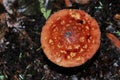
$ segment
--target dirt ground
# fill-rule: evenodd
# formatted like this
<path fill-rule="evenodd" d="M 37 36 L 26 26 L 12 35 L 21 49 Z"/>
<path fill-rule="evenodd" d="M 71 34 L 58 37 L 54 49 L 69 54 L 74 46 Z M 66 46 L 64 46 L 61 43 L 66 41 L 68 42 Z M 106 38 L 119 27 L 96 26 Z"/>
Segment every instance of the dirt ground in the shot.
<path fill-rule="evenodd" d="M 83 65 L 78 67 L 72 68 L 66 68 L 60 67 L 54 64 L 47 59 L 42 50 L 40 40 L 40 36 L 41 30 L 46 21 L 46 20 L 42 13 L 40 11 L 39 15 L 35 16 L 29 16 L 30 19 L 35 19 L 35 21 L 27 20 L 22 20 L 24 21 L 23 28 L 25 25 L 25 28 L 19 29 L 21 30 L 14 28 L 10 28 L 5 25 L 0 24 L 0 80 L 120 80 L 120 49 L 119 49 L 107 38 L 106 33 L 108 32 L 114 34 L 119 40 L 120 38 L 120 20 L 116 20 L 113 18 L 115 14 L 120 14 L 120 0 L 92 0 L 87 4 L 80 4 L 74 3 L 73 2 L 72 7 L 66 7 L 64 1 L 62 0 L 51 0 L 48 4 L 48 8 L 52 10 L 51 14 L 59 10 L 68 8 L 73 9 L 81 9 L 85 11 L 91 15 L 92 17 L 96 19 L 100 27 L 101 33 L 101 45 L 99 49 L 93 58 Z M 2 5 L 0 5 L 0 15 L 6 12 L 6 11 Z M 0 18 L 3 19 L 4 21 L 4 18 Z"/>

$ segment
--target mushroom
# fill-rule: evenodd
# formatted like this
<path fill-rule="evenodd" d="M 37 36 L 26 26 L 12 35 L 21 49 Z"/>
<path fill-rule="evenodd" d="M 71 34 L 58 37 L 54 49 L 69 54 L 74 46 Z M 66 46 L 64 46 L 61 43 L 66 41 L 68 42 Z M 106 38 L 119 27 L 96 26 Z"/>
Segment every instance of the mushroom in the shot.
<path fill-rule="evenodd" d="M 99 26 L 95 19 L 93 19 L 90 15 L 85 12 L 81 10 L 71 9 L 64 9 L 54 13 L 47 21 L 43 28 L 42 27 L 41 38 L 41 42 L 42 48 L 44 52 L 48 59 L 57 65 L 64 67 L 74 67 L 79 66 L 83 64 L 93 57 L 93 56 L 96 52 L 98 49 L 100 45 L 100 35 L 101 37 Z"/>

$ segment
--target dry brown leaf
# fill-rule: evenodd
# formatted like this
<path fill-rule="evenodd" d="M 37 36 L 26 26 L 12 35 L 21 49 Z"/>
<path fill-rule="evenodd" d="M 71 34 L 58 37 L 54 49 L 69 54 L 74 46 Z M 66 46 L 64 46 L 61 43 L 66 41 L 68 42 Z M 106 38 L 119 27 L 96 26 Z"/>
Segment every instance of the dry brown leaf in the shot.
<path fill-rule="evenodd" d="M 72 5 L 72 4 L 70 0 L 65 0 L 65 3 L 67 7 L 71 7 Z"/>
<path fill-rule="evenodd" d="M 2 1 L 4 0 L 0 0 L 0 4 L 2 4 Z"/>
<path fill-rule="evenodd" d="M 106 35 L 116 47 L 120 49 L 120 40 L 114 35 L 110 33 L 106 33 Z"/>
<path fill-rule="evenodd" d="M 7 29 L 5 28 L 7 27 L 2 26 L 3 23 L 4 25 L 5 20 L 6 16 L 5 18 L 5 13 L 4 13 L 0 15 L 0 25 L 1 23 L 0 30 L 0 41 L 4 36 Z"/>
<path fill-rule="evenodd" d="M 120 21 L 120 14 L 115 14 L 113 18 L 115 21 Z"/>
<path fill-rule="evenodd" d="M 5 21 L 6 17 L 5 13 L 1 13 L 3 14 L 0 14 L 0 23 L 3 23 Z"/>

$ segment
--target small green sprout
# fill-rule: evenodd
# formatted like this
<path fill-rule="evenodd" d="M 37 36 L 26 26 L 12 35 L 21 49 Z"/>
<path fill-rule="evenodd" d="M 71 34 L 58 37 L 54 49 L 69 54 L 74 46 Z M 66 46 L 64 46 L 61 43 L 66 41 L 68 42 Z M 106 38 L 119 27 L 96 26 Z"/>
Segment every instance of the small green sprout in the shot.
<path fill-rule="evenodd" d="M 23 74 L 19 74 L 19 80 L 24 80 L 24 78 Z"/>
<path fill-rule="evenodd" d="M 22 52 L 20 52 L 19 57 L 20 60 L 22 57 Z"/>
<path fill-rule="evenodd" d="M 116 31 L 118 32 L 114 32 L 119 36 L 120 36 L 120 31 Z"/>
<path fill-rule="evenodd" d="M 5 78 L 5 76 L 4 75 L 0 75 L 0 80 L 4 80 Z"/>
<path fill-rule="evenodd" d="M 44 5 L 45 1 L 43 0 L 39 0 L 40 2 L 40 10 L 43 14 L 43 15 L 45 18 L 47 20 L 51 13 L 51 10 L 50 9 L 46 9 Z"/>
<path fill-rule="evenodd" d="M 6 80 L 7 77 L 8 79 L 7 75 L 0 75 L 0 80 Z"/>
<path fill-rule="evenodd" d="M 41 45 L 40 47 L 36 49 L 36 51 L 40 51 L 42 49 Z"/>

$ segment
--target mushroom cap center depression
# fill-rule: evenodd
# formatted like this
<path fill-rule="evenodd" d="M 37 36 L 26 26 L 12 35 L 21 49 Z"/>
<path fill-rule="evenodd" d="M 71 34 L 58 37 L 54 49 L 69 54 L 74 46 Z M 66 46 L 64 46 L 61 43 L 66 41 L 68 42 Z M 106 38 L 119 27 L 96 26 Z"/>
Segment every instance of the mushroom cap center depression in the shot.
<path fill-rule="evenodd" d="M 64 37 L 67 43 L 68 41 L 69 45 L 71 43 L 75 41 L 76 41 L 75 34 L 74 36 L 74 31 L 69 30 L 64 33 Z M 77 34 L 76 33 L 76 35 L 77 35 Z"/>

